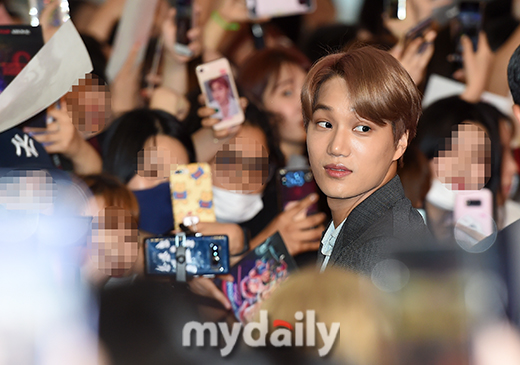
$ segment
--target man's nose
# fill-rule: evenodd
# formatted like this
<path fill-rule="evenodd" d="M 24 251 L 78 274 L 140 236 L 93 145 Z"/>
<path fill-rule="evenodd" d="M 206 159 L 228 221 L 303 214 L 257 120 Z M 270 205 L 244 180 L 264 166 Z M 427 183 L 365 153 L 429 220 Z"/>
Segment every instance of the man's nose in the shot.
<path fill-rule="evenodd" d="M 333 132 L 328 148 L 328 153 L 333 156 L 346 156 L 350 155 L 351 151 L 351 143 L 350 138 L 347 131 L 341 129 L 337 129 Z"/>

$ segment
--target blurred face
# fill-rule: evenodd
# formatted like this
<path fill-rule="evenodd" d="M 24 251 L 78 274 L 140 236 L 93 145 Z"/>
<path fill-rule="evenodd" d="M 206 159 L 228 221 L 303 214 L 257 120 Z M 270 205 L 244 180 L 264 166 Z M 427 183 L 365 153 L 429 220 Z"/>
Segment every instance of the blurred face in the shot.
<path fill-rule="evenodd" d="M 265 146 L 267 143 L 265 136 L 262 130 L 256 127 L 245 125 L 241 129 L 237 136 L 224 146 L 216 155 L 212 163 L 212 169 L 213 185 L 220 188 L 241 193 L 258 193 L 263 191 L 268 175 L 268 153 Z"/>
<path fill-rule="evenodd" d="M 441 182 L 445 184 L 448 189 L 455 190 L 478 190 L 482 188 L 490 178 L 490 153 L 491 143 L 484 130 L 479 126 L 470 122 L 458 126 L 456 130 L 452 132 L 452 136 L 445 144 L 447 150 L 439 151 L 438 156 L 434 158 L 434 165 L 437 176 Z"/>
<path fill-rule="evenodd" d="M 138 167 L 136 175 L 128 182 L 127 186 L 132 190 L 140 190 L 152 188 L 164 182 L 169 178 L 171 171 L 175 170 L 179 164 L 189 164 L 189 159 L 188 154 L 185 148 L 179 140 L 166 135 L 157 135 L 149 138 L 146 142 L 143 149 L 138 154 Z"/>
<path fill-rule="evenodd" d="M 228 101 L 228 95 L 229 91 L 228 88 L 224 84 L 219 82 L 216 82 L 211 85 L 211 87 L 213 98 L 221 105 L 225 105 Z"/>
<path fill-rule="evenodd" d="M 283 142 L 287 142 L 299 144 L 303 144 L 306 136 L 303 121 L 300 96 L 306 74 L 302 68 L 296 65 L 287 63 L 282 65 L 277 79 L 270 79 L 262 98 L 264 106 L 267 110 L 280 116 L 281 118 L 279 128 L 280 136 Z"/>
<path fill-rule="evenodd" d="M 507 121 L 501 121 L 499 124 L 500 135 L 501 143 L 503 147 L 502 160 L 502 164 L 501 169 L 502 173 L 501 177 L 502 193 L 504 198 L 508 198 L 510 191 L 512 182 L 514 177 L 518 172 L 518 167 L 515 160 L 510 145 L 511 147 L 512 132 L 511 127 Z"/>
<path fill-rule="evenodd" d="M 368 196 L 395 176 L 396 165 L 395 161 L 401 157 L 407 147 L 407 133 L 401 137 L 396 149 L 391 125 L 380 126 L 370 121 L 359 118 L 351 108 L 348 97 L 347 86 L 344 80 L 338 77 L 334 77 L 323 84 L 320 91 L 316 109 L 308 126 L 307 133 L 307 145 L 311 167 L 316 181 L 320 188 L 328 197 L 329 205 L 343 202 L 355 200 L 359 202 Z"/>
<path fill-rule="evenodd" d="M 71 90 L 66 96 L 67 106 L 68 112 L 75 126 L 83 135 L 88 136 L 100 132 L 106 124 L 110 116 L 111 110 L 110 92 L 107 85 L 98 85 L 97 76 L 88 74 L 85 79 L 80 79 L 78 85 L 74 85 Z"/>
<path fill-rule="evenodd" d="M 103 198 L 99 196 L 91 199 L 90 205 L 93 218 L 92 225 L 92 232 L 88 247 L 90 260 L 99 271 L 106 275 L 113 276 L 122 276 L 130 270 L 137 259 L 138 255 L 138 236 L 137 223 L 129 211 L 119 207 L 106 207 Z"/>

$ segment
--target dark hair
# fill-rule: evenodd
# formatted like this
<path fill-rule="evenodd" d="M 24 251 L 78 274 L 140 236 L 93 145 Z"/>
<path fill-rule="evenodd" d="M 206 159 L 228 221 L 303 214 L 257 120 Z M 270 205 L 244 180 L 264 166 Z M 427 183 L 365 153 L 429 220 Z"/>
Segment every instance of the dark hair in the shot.
<path fill-rule="evenodd" d="M 491 105 L 484 103 L 472 104 L 455 96 L 440 100 L 432 104 L 425 109 L 418 125 L 417 136 L 417 143 L 420 149 L 429 160 L 433 159 L 444 144 L 447 138 L 451 138 L 451 134 L 454 127 L 468 121 L 476 123 L 482 126 L 485 130 L 491 142 L 491 176 L 485 187 L 492 191 L 495 197 L 500 189 L 501 181 L 501 162 L 502 150 L 499 132 L 499 124 L 498 114 L 489 112 L 494 109 Z"/>
<path fill-rule="evenodd" d="M 392 124 L 395 146 L 403 134 L 408 131 L 408 144 L 415 135 L 417 124 L 421 111 L 421 99 L 420 94 L 414 82 L 400 63 L 387 52 L 368 46 L 344 52 L 329 55 L 319 60 L 311 69 L 306 77 L 301 96 L 303 116 L 306 128 L 311 119 L 316 107 L 319 97 L 320 90 L 324 83 L 334 77 L 339 77 L 346 82 L 348 90 L 350 107 L 354 109 L 358 116 L 371 121 L 379 125 Z"/>
<path fill-rule="evenodd" d="M 230 85 L 226 78 L 224 76 L 220 76 L 209 81 L 208 84 L 208 86 L 211 90 L 214 83 L 215 84 L 219 84 L 227 88 L 228 89 L 230 89 Z"/>
<path fill-rule="evenodd" d="M 194 161 L 194 148 L 191 139 L 182 130 L 182 124 L 174 117 L 168 113 L 159 110 L 137 109 L 124 114 L 115 120 L 108 129 L 105 141 L 103 161 L 103 167 L 104 171 L 115 176 L 125 184 L 136 174 L 137 168 L 137 156 L 139 151 L 142 150 L 146 140 L 150 137 L 162 134 L 172 137 L 178 140 L 186 147 L 190 161 Z"/>
<path fill-rule="evenodd" d="M 102 48 L 102 44 L 98 40 L 91 36 L 82 34 L 81 37 L 84 43 L 90 57 L 93 67 L 92 73 L 98 76 L 104 81 L 108 80 L 107 79 L 105 71 L 107 64 L 107 60 Z"/>
<path fill-rule="evenodd" d="M 263 103 L 262 98 L 270 79 L 274 77 L 276 79 L 278 78 L 282 65 L 287 64 L 293 64 L 299 66 L 306 71 L 310 68 L 310 62 L 305 55 L 295 48 L 275 47 L 277 48 L 267 48 L 254 52 L 243 64 L 239 71 L 237 82 L 247 99 L 263 109 Z"/>
<path fill-rule="evenodd" d="M 402 166 L 399 166 L 397 172 L 401 180 L 406 197 L 411 201 L 413 207 L 418 209 L 423 207 L 422 205 L 431 187 L 432 175 L 429 164 L 427 159 L 418 147 L 417 140 L 413 140 L 403 155 Z"/>
<path fill-rule="evenodd" d="M 339 52 L 347 45 L 356 39 L 358 28 L 356 26 L 341 24 L 333 24 L 320 27 L 308 35 L 304 44 L 303 51 L 312 63 L 329 54 Z"/>
<path fill-rule="evenodd" d="M 514 52 L 509 61 L 507 70 L 508 82 L 511 93 L 515 104 L 520 105 L 520 45 Z"/>
<path fill-rule="evenodd" d="M 271 170 L 271 176 L 274 169 L 285 167 L 285 158 L 280 149 L 280 138 L 277 129 L 271 127 L 270 118 L 270 114 L 260 109 L 255 104 L 249 103 L 245 111 L 245 115 L 246 121 L 249 125 L 258 127 L 263 131 L 266 137 L 268 151 L 269 153 L 269 162 Z"/>

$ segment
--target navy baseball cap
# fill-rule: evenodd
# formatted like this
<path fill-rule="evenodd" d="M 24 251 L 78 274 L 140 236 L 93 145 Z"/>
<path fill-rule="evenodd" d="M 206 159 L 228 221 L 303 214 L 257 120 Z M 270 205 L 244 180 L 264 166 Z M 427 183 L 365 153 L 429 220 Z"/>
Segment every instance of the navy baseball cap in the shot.
<path fill-rule="evenodd" d="M 69 175 L 56 167 L 53 163 L 51 156 L 47 153 L 42 145 L 22 130 L 16 127 L 0 133 L 0 177 L 13 170 L 47 170 L 53 179 L 70 180 Z"/>

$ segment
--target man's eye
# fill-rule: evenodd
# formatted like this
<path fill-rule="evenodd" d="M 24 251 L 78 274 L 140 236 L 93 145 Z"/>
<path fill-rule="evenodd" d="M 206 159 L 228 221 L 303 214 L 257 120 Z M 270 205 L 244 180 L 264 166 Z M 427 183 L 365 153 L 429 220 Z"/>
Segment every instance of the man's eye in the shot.
<path fill-rule="evenodd" d="M 361 132 L 365 132 L 365 133 L 370 131 L 371 129 L 371 128 L 365 125 L 361 125 L 354 128 L 354 130 Z"/>
<path fill-rule="evenodd" d="M 322 122 L 318 122 L 317 125 L 323 128 L 329 129 L 332 128 L 332 124 L 330 122 L 326 121 L 320 121 Z"/>

